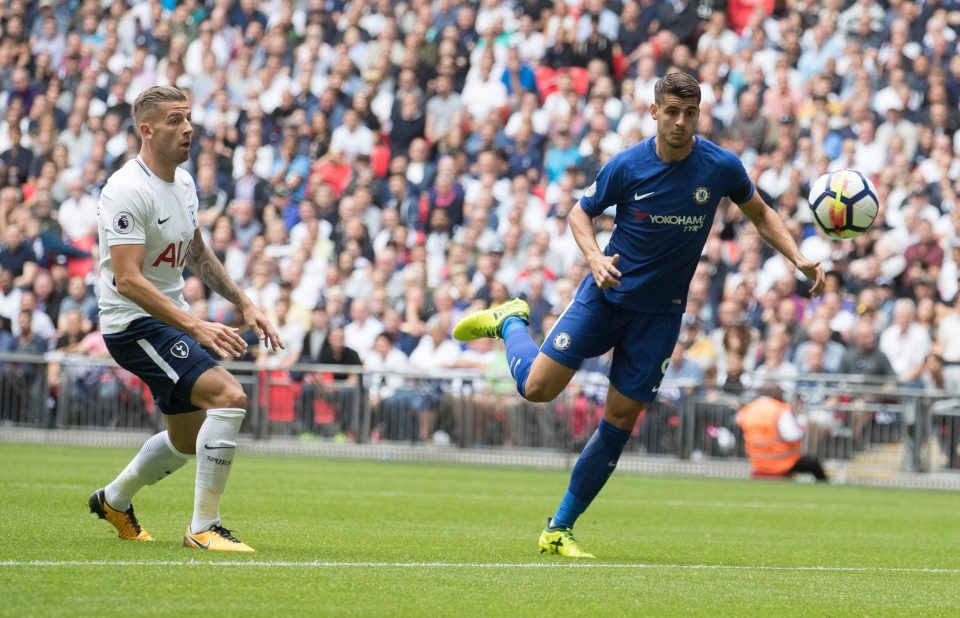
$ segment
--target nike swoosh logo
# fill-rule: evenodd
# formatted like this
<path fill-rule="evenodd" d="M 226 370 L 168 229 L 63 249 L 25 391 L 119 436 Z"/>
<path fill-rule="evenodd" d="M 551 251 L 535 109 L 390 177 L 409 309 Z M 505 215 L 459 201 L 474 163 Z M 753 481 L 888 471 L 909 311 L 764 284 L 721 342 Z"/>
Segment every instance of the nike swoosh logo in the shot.
<path fill-rule="evenodd" d="M 210 543 L 210 541 L 205 542 L 207 543 L 202 543 L 197 539 L 194 537 L 190 537 L 190 540 L 199 548 L 205 549 L 209 549 Z"/>
<path fill-rule="evenodd" d="M 639 194 L 635 194 L 634 196 L 634 200 L 636 201 L 640 201 L 652 195 L 656 192 L 650 192 L 641 195 Z"/>
<path fill-rule="evenodd" d="M 236 446 L 209 446 L 208 444 L 204 443 L 204 448 L 211 450 L 223 449 L 232 448 L 236 448 Z"/>
<path fill-rule="evenodd" d="M 168 217 L 164 219 L 159 219 L 158 217 L 158 225 L 162 225 L 163 224 L 171 218 L 173 216 L 168 216 Z"/>

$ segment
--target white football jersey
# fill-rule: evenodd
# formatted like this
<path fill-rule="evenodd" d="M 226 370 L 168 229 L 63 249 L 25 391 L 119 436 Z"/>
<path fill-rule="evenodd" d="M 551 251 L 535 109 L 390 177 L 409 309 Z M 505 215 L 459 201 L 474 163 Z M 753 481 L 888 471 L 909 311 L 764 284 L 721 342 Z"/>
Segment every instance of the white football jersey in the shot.
<path fill-rule="evenodd" d="M 141 244 L 146 246 L 141 272 L 152 285 L 186 311 L 190 308 L 181 294 L 184 283 L 182 275 L 188 249 L 198 225 L 197 214 L 198 199 L 194 182 L 189 173 L 180 168 L 176 169 L 174 183 L 159 180 L 139 157 L 127 163 L 110 177 L 101 194 L 97 215 L 99 236 L 101 277 L 99 305 L 102 332 L 107 335 L 124 331 L 132 320 L 151 314 L 116 290 L 110 248 L 117 245 Z"/>

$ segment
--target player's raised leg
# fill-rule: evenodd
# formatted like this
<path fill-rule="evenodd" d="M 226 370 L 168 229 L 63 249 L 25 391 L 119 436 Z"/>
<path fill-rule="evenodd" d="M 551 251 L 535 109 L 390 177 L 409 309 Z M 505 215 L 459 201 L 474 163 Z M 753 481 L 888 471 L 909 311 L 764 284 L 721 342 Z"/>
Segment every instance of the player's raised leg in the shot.
<path fill-rule="evenodd" d="M 517 384 L 517 389 L 521 396 L 532 402 L 547 402 L 557 397 L 571 380 L 576 370 L 566 366 L 541 353 L 528 331 L 529 305 L 521 299 L 515 298 L 501 305 L 466 316 L 455 327 L 453 333 L 455 338 L 461 341 L 469 341 L 481 338 L 504 339 L 510 371 Z"/>
<path fill-rule="evenodd" d="M 591 558 L 595 556 L 582 550 L 573 535 L 572 528 L 578 517 L 584 512 L 601 490 L 616 467 L 620 456 L 640 413 L 646 405 L 622 394 L 611 384 L 608 391 L 603 418 L 575 464 L 567 491 L 553 517 L 549 519 L 540 537 L 539 544 L 542 553 L 553 553 L 568 557 Z"/>
<path fill-rule="evenodd" d="M 206 418 L 193 434 L 197 459 L 194 511 L 191 523 L 186 530 L 183 543 L 185 547 L 226 551 L 253 552 L 253 548 L 237 539 L 222 524 L 219 511 L 220 499 L 225 490 L 237 449 L 237 439 L 246 410 L 247 398 L 239 382 L 223 368 L 218 366 L 207 370 L 195 383 L 191 397 L 192 402 L 199 407 L 206 409 Z"/>
<path fill-rule="evenodd" d="M 614 330 L 619 340 L 614 348 L 603 418 L 575 464 L 568 488 L 557 509 L 540 538 L 540 551 L 574 557 L 584 557 L 571 532 L 576 520 L 589 506 L 601 490 L 614 470 L 639 416 L 646 404 L 654 400 L 668 365 L 680 328 L 680 314 L 642 314 L 624 310 L 614 310 L 606 316 L 615 327 L 622 324 L 623 328 Z M 559 538 L 564 545 L 555 544 Z"/>

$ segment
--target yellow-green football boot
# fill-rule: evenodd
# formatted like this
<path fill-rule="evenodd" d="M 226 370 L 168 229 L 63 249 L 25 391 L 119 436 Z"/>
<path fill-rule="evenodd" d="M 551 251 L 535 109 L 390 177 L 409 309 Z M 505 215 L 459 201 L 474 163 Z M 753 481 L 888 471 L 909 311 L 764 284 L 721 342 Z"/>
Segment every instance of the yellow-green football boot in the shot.
<path fill-rule="evenodd" d="M 579 545 L 573 534 L 572 529 L 551 526 L 552 521 L 548 517 L 547 524 L 539 538 L 539 546 L 541 554 L 545 553 L 554 554 L 571 558 L 596 558 L 593 554 L 583 551 Z"/>
<path fill-rule="evenodd" d="M 505 319 L 512 316 L 517 317 L 529 323 L 530 308 L 527 302 L 519 298 L 514 298 L 498 306 L 474 313 L 462 319 L 455 327 L 453 331 L 454 338 L 464 342 L 484 338 L 501 339 L 500 329 Z"/>

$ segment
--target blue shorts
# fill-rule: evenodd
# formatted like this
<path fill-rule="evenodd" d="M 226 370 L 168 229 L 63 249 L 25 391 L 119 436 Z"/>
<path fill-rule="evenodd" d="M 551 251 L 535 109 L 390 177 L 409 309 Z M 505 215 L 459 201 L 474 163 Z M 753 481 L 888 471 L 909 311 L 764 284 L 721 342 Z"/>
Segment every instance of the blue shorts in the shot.
<path fill-rule="evenodd" d="M 191 391 L 198 378 L 209 369 L 219 364 L 216 360 L 190 336 L 152 317 L 142 317 L 132 321 L 124 332 L 104 335 L 104 339 L 109 352 L 119 365 L 134 374 L 148 385 L 160 410 L 167 415 L 196 411 L 200 409 L 191 402 Z"/>
<path fill-rule="evenodd" d="M 572 303 L 562 314 L 544 341 L 540 351 L 561 364 L 572 369 L 578 369 L 584 359 L 601 356 L 613 347 L 614 351 L 609 377 L 611 383 L 621 394 L 638 401 L 649 402 L 655 399 L 680 332 L 682 314 L 651 314 L 635 312 L 610 303 L 588 275 L 581 284 Z"/>

